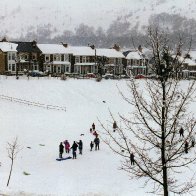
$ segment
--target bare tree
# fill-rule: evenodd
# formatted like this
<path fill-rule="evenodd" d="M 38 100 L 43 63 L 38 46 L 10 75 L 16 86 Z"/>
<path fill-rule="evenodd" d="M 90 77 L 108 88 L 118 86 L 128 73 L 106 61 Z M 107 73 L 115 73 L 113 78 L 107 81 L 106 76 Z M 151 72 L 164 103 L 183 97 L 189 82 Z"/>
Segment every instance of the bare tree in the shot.
<path fill-rule="evenodd" d="M 156 28 L 155 29 L 149 28 L 148 33 L 149 38 L 147 42 L 151 49 L 153 56 L 153 69 L 157 76 L 155 80 L 147 79 L 144 82 L 140 83 L 133 79 L 128 82 L 131 98 L 126 96 L 120 91 L 124 100 L 129 103 L 133 110 L 129 116 L 121 114 L 119 114 L 119 119 L 115 119 L 110 111 L 113 123 L 115 120 L 117 123 L 110 128 L 102 123 L 103 130 L 102 138 L 105 142 L 112 150 L 123 158 L 121 169 L 129 173 L 130 177 L 138 179 L 142 178 L 145 179 L 145 186 L 153 182 L 151 193 L 167 196 L 171 193 L 183 194 L 191 191 L 195 184 L 194 177 L 195 173 L 191 176 L 184 176 L 192 164 L 196 162 L 196 151 L 194 148 L 194 142 L 195 126 L 196 122 L 194 117 L 188 109 L 188 107 L 195 97 L 195 81 L 188 81 L 184 82 L 179 79 L 183 62 L 172 48 L 172 42 L 165 33 Z M 182 48 L 182 39 L 180 38 L 178 44 L 178 50 Z M 121 121 L 121 126 L 118 125 L 118 121 Z M 184 86 L 182 89 L 182 82 Z"/>
<path fill-rule="evenodd" d="M 7 184 L 7 186 L 9 186 L 10 178 L 11 180 L 12 169 L 13 171 L 14 160 L 15 160 L 17 155 L 20 150 L 18 143 L 18 138 L 16 137 L 10 144 L 8 141 L 7 146 L 8 157 L 11 159 L 11 165 L 8 179 Z"/>

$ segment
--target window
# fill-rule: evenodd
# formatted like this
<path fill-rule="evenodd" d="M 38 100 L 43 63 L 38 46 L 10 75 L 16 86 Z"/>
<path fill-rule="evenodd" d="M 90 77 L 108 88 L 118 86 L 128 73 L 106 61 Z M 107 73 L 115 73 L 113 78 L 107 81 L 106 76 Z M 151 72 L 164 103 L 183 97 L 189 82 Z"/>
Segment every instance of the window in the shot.
<path fill-rule="evenodd" d="M 86 63 L 86 57 L 84 55 L 82 58 L 82 63 Z"/>
<path fill-rule="evenodd" d="M 12 71 L 15 71 L 15 64 L 12 64 Z"/>
<path fill-rule="evenodd" d="M 32 60 L 36 60 L 36 54 L 33 54 L 32 56 Z"/>
<path fill-rule="evenodd" d="M 45 60 L 46 62 L 50 61 L 50 55 L 45 55 Z"/>
<path fill-rule="evenodd" d="M 12 67 L 11 68 L 11 64 L 9 64 L 8 69 L 8 71 L 10 71 Z"/>
<path fill-rule="evenodd" d="M 36 65 L 34 65 L 34 70 L 38 70 L 38 66 Z"/>
<path fill-rule="evenodd" d="M 66 70 L 66 72 L 69 72 L 69 67 L 67 65 Z"/>
<path fill-rule="evenodd" d="M 75 63 L 80 63 L 80 57 L 79 56 L 75 56 Z"/>
<path fill-rule="evenodd" d="M 67 53 L 65 56 L 64 54 L 64 59 L 65 61 L 69 61 L 69 55 Z"/>
<path fill-rule="evenodd" d="M 15 60 L 15 53 L 12 53 L 12 60 Z"/>
<path fill-rule="evenodd" d="M 115 59 L 114 58 L 110 58 L 109 61 L 110 64 L 115 64 Z"/>
<path fill-rule="evenodd" d="M 57 54 L 53 56 L 55 62 L 56 61 L 60 61 L 60 55 Z"/>
<path fill-rule="evenodd" d="M 64 55 L 61 55 L 61 61 L 64 61 Z"/>
<path fill-rule="evenodd" d="M 86 57 L 86 62 L 90 62 L 90 57 Z"/>
<path fill-rule="evenodd" d="M 11 54 L 9 52 L 8 57 L 8 59 L 11 60 Z"/>
<path fill-rule="evenodd" d="M 117 59 L 117 64 L 122 64 L 122 59 L 120 58 Z"/>

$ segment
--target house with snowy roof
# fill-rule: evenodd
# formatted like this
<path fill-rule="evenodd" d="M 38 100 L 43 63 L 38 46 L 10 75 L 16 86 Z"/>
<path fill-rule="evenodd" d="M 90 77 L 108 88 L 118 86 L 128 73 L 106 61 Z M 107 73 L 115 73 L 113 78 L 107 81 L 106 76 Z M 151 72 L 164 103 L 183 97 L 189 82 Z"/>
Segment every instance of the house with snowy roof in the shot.
<path fill-rule="evenodd" d="M 17 47 L 17 56 L 18 54 L 17 63 L 17 68 L 19 72 L 28 71 L 38 71 L 38 70 L 42 71 L 43 68 L 42 67 L 40 64 L 40 58 L 41 52 L 39 48 L 37 46 L 37 42 L 35 41 L 28 42 L 14 41 L 18 46 Z"/>
<path fill-rule="evenodd" d="M 74 73 L 80 74 L 84 75 L 88 73 L 97 73 L 97 66 L 95 62 L 95 49 L 94 49 L 89 46 L 68 46 L 67 44 L 63 44 L 66 50 L 67 54 L 69 54 L 69 58 L 71 59 L 71 71 Z"/>
<path fill-rule="evenodd" d="M 119 75 L 123 74 L 124 68 L 123 62 L 124 56 L 119 50 L 113 48 L 109 49 L 101 48 L 97 48 L 96 51 L 96 55 L 98 59 L 101 58 L 105 57 L 106 61 L 104 63 L 104 68 L 103 66 L 104 72 L 105 73 L 110 73 L 115 75 Z"/>
<path fill-rule="evenodd" d="M 0 41 L 0 73 L 4 73 L 9 72 L 12 74 L 16 73 L 16 65 L 17 51 L 16 49 L 18 45 L 14 43 L 11 43 L 6 41 L 2 41 L 1 43 Z"/>
<path fill-rule="evenodd" d="M 65 47 L 61 44 L 39 44 L 37 45 L 41 52 L 42 53 L 41 56 L 43 68 L 43 71 L 47 71 L 47 72 L 59 74 L 66 73 L 70 73 L 71 71 L 71 64 L 69 60 L 69 56 Z"/>
<path fill-rule="evenodd" d="M 128 74 L 129 73 L 135 76 L 140 74 L 145 75 L 147 74 L 147 70 L 148 60 L 142 50 L 141 46 L 139 46 L 138 49 L 139 50 L 129 51 L 127 53 L 123 53 L 127 56 L 125 56 L 126 62 L 125 60 L 126 64 L 125 62 L 126 66 L 126 70 Z"/>

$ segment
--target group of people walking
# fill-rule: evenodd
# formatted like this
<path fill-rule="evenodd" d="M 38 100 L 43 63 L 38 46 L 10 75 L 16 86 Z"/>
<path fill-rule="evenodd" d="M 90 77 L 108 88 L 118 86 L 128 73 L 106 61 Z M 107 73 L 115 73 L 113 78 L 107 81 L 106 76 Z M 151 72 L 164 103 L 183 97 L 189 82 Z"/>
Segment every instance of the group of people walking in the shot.
<path fill-rule="evenodd" d="M 79 140 L 79 142 L 74 141 L 71 147 L 70 148 L 70 144 L 68 140 L 63 141 L 65 142 L 60 142 L 59 149 L 59 158 L 63 158 L 62 156 L 64 152 L 69 154 L 71 149 L 72 151 L 72 158 L 75 159 L 77 158 L 77 149 L 79 149 L 79 154 L 83 155 L 82 154 L 83 148 L 83 144 L 82 140 Z M 90 127 L 90 133 L 92 133 L 95 137 L 94 141 L 91 141 L 90 144 L 90 151 L 92 151 L 94 147 L 95 144 L 95 150 L 99 150 L 99 147 L 100 139 L 99 139 L 97 131 L 95 129 L 95 125 L 93 122 L 92 127 L 91 129 Z"/>

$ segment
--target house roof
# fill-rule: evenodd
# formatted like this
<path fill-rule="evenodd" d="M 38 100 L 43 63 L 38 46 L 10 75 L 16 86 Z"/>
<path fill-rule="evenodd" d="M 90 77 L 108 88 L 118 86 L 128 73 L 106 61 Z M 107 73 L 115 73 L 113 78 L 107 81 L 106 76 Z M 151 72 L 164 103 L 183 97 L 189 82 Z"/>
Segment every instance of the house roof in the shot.
<path fill-rule="evenodd" d="M 103 48 L 99 48 L 97 49 L 96 50 L 96 55 L 99 56 L 104 56 L 110 58 L 124 58 L 124 55 L 122 54 L 123 53 L 114 49 L 103 49 L 105 48 L 101 49 Z"/>
<path fill-rule="evenodd" d="M 133 51 L 135 52 L 129 52 L 126 57 L 126 59 L 134 59 L 139 60 L 144 58 L 144 54 L 138 51 Z"/>
<path fill-rule="evenodd" d="M 95 49 L 94 51 L 91 47 L 85 46 L 69 46 L 65 48 L 67 53 L 69 54 L 73 54 L 75 56 L 95 56 Z"/>
<path fill-rule="evenodd" d="M 42 51 L 43 54 L 66 54 L 67 52 L 66 48 L 61 44 L 37 44 L 38 48 Z"/>
<path fill-rule="evenodd" d="M 196 62 L 195 62 L 192 60 L 187 58 L 184 60 L 184 64 L 188 64 L 190 66 L 196 66 Z"/>
<path fill-rule="evenodd" d="M 18 44 L 7 42 L 0 42 L 0 49 L 4 52 L 17 52 L 16 47 L 17 49 Z"/>
<path fill-rule="evenodd" d="M 41 52 L 39 48 L 38 48 L 36 43 L 35 41 L 29 42 L 21 42 L 16 41 L 12 42 L 18 44 L 17 51 L 20 52 L 30 52 L 39 53 Z"/>

